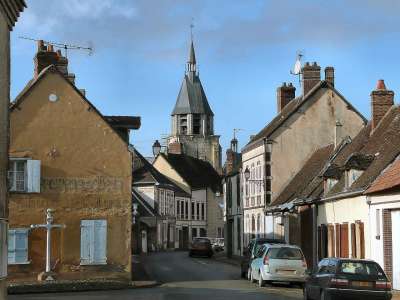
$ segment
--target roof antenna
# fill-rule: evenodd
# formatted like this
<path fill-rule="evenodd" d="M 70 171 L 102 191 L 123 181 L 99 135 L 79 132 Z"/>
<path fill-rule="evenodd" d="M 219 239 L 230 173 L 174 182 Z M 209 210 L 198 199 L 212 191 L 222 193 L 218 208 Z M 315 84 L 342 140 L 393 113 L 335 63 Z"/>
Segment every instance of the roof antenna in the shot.
<path fill-rule="evenodd" d="M 296 53 L 296 61 L 294 65 L 293 70 L 290 71 L 290 74 L 297 76 L 298 76 L 299 80 L 299 84 L 301 85 L 301 80 L 302 68 L 302 64 L 301 60 L 304 55 L 302 51 L 298 50 Z"/>
<path fill-rule="evenodd" d="M 67 59 L 68 51 L 69 50 L 83 50 L 88 51 L 88 55 L 90 56 L 93 54 L 94 50 L 92 43 L 93 42 L 88 41 L 88 46 L 86 47 L 83 46 L 70 44 L 57 42 L 46 41 L 42 40 L 45 45 L 51 45 L 55 48 L 63 49 L 64 51 L 65 56 Z M 36 39 L 28 37 L 21 36 L 18 38 L 22 39 L 34 41 L 39 41 L 39 39 Z"/>

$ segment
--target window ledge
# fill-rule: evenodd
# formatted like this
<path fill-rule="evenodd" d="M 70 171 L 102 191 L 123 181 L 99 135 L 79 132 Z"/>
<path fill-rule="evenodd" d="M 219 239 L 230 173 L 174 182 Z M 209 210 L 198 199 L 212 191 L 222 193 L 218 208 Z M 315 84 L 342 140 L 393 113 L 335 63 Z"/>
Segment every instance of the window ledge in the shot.
<path fill-rule="evenodd" d="M 8 265 L 27 265 L 31 264 L 31 261 L 27 261 L 23 262 L 9 262 Z"/>
<path fill-rule="evenodd" d="M 80 265 L 83 266 L 90 266 L 103 265 L 107 265 L 107 262 L 102 263 L 100 262 L 86 263 L 82 263 L 81 261 Z"/>

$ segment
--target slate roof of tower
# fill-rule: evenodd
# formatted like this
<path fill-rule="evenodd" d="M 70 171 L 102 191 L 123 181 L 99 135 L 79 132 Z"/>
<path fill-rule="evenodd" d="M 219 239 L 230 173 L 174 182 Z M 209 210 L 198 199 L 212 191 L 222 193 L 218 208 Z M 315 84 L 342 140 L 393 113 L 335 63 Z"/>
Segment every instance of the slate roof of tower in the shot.
<path fill-rule="evenodd" d="M 188 71 L 185 75 L 178 95 L 176 103 L 171 115 L 184 114 L 204 114 L 214 116 L 209 104 L 198 74 L 194 71 Z M 190 50 L 189 53 L 188 64 L 196 65 L 195 51 L 194 50 L 193 42 L 191 42 Z"/>

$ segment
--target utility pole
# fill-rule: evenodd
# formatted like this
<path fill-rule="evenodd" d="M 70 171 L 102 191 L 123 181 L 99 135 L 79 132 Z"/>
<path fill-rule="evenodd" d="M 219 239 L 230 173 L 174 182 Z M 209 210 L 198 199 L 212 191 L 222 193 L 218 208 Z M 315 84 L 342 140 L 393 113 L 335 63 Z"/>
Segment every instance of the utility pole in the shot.
<path fill-rule="evenodd" d="M 8 258 L 7 249 L 8 221 L 8 191 L 7 182 L 8 160 L 9 134 L 9 116 L 10 94 L 10 33 L 20 13 L 26 6 L 24 0 L 6 0 L 0 2 L 0 300 L 6 299 L 7 295 L 7 285 L 6 283 Z"/>

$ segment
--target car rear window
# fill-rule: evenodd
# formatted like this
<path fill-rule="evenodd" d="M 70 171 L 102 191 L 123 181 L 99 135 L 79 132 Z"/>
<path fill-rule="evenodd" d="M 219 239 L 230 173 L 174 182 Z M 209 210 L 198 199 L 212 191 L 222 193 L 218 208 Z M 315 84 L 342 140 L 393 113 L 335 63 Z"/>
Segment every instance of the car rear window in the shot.
<path fill-rule="evenodd" d="M 210 240 L 205 238 L 197 238 L 192 242 L 196 243 L 201 244 L 210 244 Z"/>
<path fill-rule="evenodd" d="M 340 265 L 339 269 L 339 273 L 345 274 L 360 275 L 362 275 L 383 276 L 384 274 L 382 270 L 379 265 L 373 262 L 358 262 L 351 261 L 347 262 L 342 262 Z"/>
<path fill-rule="evenodd" d="M 303 260 L 303 255 L 300 249 L 287 247 L 282 247 L 278 248 L 270 248 L 267 254 L 268 258 L 273 259 L 278 259 L 297 260 Z"/>

